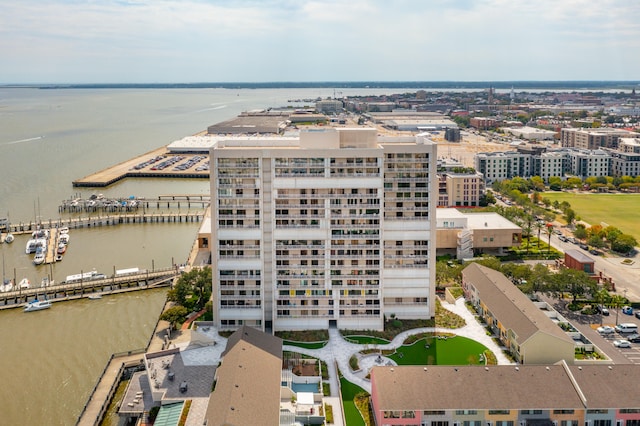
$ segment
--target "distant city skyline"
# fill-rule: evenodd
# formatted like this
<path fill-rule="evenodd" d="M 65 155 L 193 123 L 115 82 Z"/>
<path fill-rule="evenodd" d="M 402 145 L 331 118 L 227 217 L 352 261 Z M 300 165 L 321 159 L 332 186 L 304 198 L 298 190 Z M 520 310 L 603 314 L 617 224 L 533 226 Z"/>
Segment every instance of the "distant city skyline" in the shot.
<path fill-rule="evenodd" d="M 300 1 L 290 0 L 121 0 L 99 1 L 63 0 L 0 0 L 0 84 L 25 83 L 137 83 L 307 81 L 455 81 L 638 80 L 640 41 L 640 3 L 617 0 L 539 0 L 532 2 L 521 0 L 432 0 L 428 1 L 336 0 Z"/>

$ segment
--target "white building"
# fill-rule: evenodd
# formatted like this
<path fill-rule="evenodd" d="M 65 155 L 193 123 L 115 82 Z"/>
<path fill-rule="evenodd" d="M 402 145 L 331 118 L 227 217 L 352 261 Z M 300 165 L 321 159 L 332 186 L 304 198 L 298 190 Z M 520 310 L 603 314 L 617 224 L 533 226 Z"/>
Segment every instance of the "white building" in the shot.
<path fill-rule="evenodd" d="M 531 168 L 531 155 L 513 151 L 499 152 L 480 153 L 475 155 L 475 169 L 484 176 L 485 182 L 487 186 L 491 185 L 494 181 L 500 181 L 506 179 L 511 179 L 516 176 L 526 177 Z"/>
<path fill-rule="evenodd" d="M 234 329 L 244 324 L 268 330 L 325 329 L 331 325 L 354 329 L 383 329 L 384 314 L 405 318 L 432 318 L 435 311 L 435 215 L 437 187 L 436 166 L 436 145 L 424 135 L 396 138 L 378 137 L 374 128 L 325 128 L 302 131 L 299 138 L 238 138 L 221 141 L 211 150 L 212 250 L 214 318 L 221 329 Z"/>
<path fill-rule="evenodd" d="M 523 127 L 516 127 L 512 128 L 508 127 L 503 128 L 503 130 L 508 132 L 514 135 L 514 136 L 529 140 L 553 140 L 557 134 L 556 132 L 537 128 L 525 126 Z"/>
<path fill-rule="evenodd" d="M 569 151 L 571 163 L 571 174 L 584 178 L 591 177 L 608 176 L 610 167 L 611 156 L 603 150 L 589 150 L 575 149 Z"/>

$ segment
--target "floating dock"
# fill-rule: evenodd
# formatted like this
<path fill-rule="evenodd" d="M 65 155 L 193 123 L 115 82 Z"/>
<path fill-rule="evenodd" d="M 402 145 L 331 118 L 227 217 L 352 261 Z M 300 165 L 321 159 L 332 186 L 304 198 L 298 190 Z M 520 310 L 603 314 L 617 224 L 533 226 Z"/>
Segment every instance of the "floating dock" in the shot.
<path fill-rule="evenodd" d="M 74 187 L 106 187 L 125 178 L 182 178 L 209 179 L 210 175 L 209 168 L 205 170 L 199 170 L 198 164 L 205 165 L 209 160 L 208 155 L 200 153 L 196 154 L 190 153 L 177 153 L 169 152 L 166 147 L 163 147 L 118 164 L 85 177 L 72 182 Z M 174 170 L 174 168 L 189 161 L 194 159 L 194 157 L 204 157 L 201 161 L 184 170 Z M 152 170 L 162 162 L 178 156 L 183 158 L 163 169 Z"/>
<path fill-rule="evenodd" d="M 200 222 L 204 215 L 204 211 L 197 211 L 193 212 L 157 213 L 147 213 L 103 215 L 65 219 L 61 218 L 57 219 L 50 219 L 46 221 L 12 224 L 9 226 L 10 232 L 16 235 L 31 233 L 37 229 L 52 229 L 66 227 L 70 229 L 75 229 L 117 225 L 122 224 L 163 223 L 181 223 Z"/>

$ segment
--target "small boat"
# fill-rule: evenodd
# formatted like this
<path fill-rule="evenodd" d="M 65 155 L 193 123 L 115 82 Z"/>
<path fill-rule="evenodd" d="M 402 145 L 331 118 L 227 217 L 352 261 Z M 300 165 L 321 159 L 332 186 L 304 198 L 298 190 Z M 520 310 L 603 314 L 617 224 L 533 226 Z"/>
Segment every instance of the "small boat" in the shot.
<path fill-rule="evenodd" d="M 58 232 L 61 234 L 68 234 L 69 232 L 69 228 L 67 227 L 63 227 L 58 230 Z"/>
<path fill-rule="evenodd" d="M 30 281 L 28 278 L 24 278 L 19 282 L 18 287 L 20 289 L 29 289 L 30 287 Z"/>
<path fill-rule="evenodd" d="M 57 250 L 57 254 L 64 254 L 66 252 L 66 248 L 67 248 L 65 244 L 64 243 L 60 243 L 58 246 Z"/>
<path fill-rule="evenodd" d="M 54 280 L 50 280 L 49 277 L 43 277 L 41 281 L 41 287 L 47 287 L 51 286 L 55 284 L 55 282 Z"/>
<path fill-rule="evenodd" d="M 47 309 L 51 307 L 53 305 L 52 304 L 49 300 L 45 300 L 41 301 L 37 299 L 27 303 L 24 308 L 24 312 L 30 312 Z"/>
<path fill-rule="evenodd" d="M 61 254 L 57 254 L 55 258 L 55 261 L 58 262 L 63 260 L 63 255 Z"/>
<path fill-rule="evenodd" d="M 5 240 L 4 241 L 9 244 L 10 244 L 14 241 L 14 237 L 13 234 L 9 233 L 5 236 Z"/>
<path fill-rule="evenodd" d="M 36 244 L 37 240 L 33 239 L 29 239 L 27 242 L 25 252 L 26 254 L 30 254 L 35 252 L 36 248 Z"/>
<path fill-rule="evenodd" d="M 66 234 L 60 234 L 58 239 L 59 241 L 59 243 L 67 245 L 69 242 L 69 235 L 68 233 Z"/>
<path fill-rule="evenodd" d="M 45 262 L 45 250 L 38 248 L 34 257 L 33 262 L 35 265 L 39 265 Z"/>
<path fill-rule="evenodd" d="M 13 281 L 9 279 L 3 279 L 3 283 L 4 284 L 0 285 L 0 292 L 8 292 L 13 290 Z"/>
<path fill-rule="evenodd" d="M 92 294 L 88 296 L 88 299 L 93 300 L 98 300 L 102 298 L 102 295 L 99 293 L 95 293 L 97 294 Z"/>
<path fill-rule="evenodd" d="M 45 229 L 41 229 L 32 232 L 32 238 L 35 239 L 44 239 L 48 238 L 49 234 L 49 231 Z"/>

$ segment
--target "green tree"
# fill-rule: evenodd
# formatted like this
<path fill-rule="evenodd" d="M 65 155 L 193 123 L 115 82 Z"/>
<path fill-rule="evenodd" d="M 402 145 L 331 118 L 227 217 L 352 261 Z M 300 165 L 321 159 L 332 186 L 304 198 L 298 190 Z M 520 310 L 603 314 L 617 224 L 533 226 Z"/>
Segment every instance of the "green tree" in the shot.
<path fill-rule="evenodd" d="M 626 234 L 621 234 L 614 240 L 611 246 L 612 250 L 621 253 L 627 253 L 634 249 L 637 244 L 636 240 L 633 236 Z"/>
<path fill-rule="evenodd" d="M 609 302 L 611 298 L 611 297 L 608 291 L 604 288 L 600 288 L 594 293 L 593 298 L 595 303 L 600 306 L 606 306 Z M 602 312 L 600 315 L 600 324 L 602 325 L 603 320 L 602 316 Z"/>
<path fill-rule="evenodd" d="M 533 223 L 533 227 L 537 232 L 538 246 L 541 244 L 539 243 L 542 230 L 545 228 L 545 224 L 539 220 Z"/>
<path fill-rule="evenodd" d="M 187 304 L 187 298 L 191 291 L 190 286 L 185 281 L 178 279 L 173 288 L 169 290 L 167 295 L 167 299 L 176 303 L 179 305 L 184 306 Z"/>
<path fill-rule="evenodd" d="M 556 176 L 552 176 L 548 178 L 549 188 L 554 191 L 558 191 L 561 190 L 562 186 L 562 180 L 560 177 Z"/>
<path fill-rule="evenodd" d="M 175 306 L 166 310 L 161 314 L 160 319 L 163 320 L 168 321 L 174 329 L 178 327 L 178 325 L 185 321 L 189 311 L 186 307 L 182 306 Z"/>
<path fill-rule="evenodd" d="M 549 256 L 550 252 L 551 246 L 550 242 L 554 227 L 550 224 L 547 224 L 544 229 L 545 229 L 545 233 L 547 234 L 548 240 L 548 249 L 547 251 Z"/>
<path fill-rule="evenodd" d="M 178 280 L 178 284 L 183 283 L 189 288 L 191 294 L 194 299 L 194 309 L 201 310 L 204 306 L 211 296 L 212 278 L 212 271 L 210 267 L 206 267 L 204 268 L 195 268 L 184 274 L 182 274 Z"/>
<path fill-rule="evenodd" d="M 585 226 L 582 224 L 577 224 L 575 229 L 574 232 L 574 236 L 579 239 L 583 239 L 587 237 L 587 232 Z"/>
<path fill-rule="evenodd" d="M 561 294 L 567 292 L 571 294 L 573 304 L 578 299 L 576 298 L 589 294 L 594 294 L 596 290 L 597 286 L 596 282 L 589 277 L 589 275 L 582 271 L 567 268 L 561 270 L 552 276 L 552 281 L 554 290 L 557 294 Z"/>
<path fill-rule="evenodd" d="M 545 189 L 545 185 L 543 179 L 539 176 L 534 176 L 530 178 L 530 186 L 534 191 L 539 192 L 544 192 Z"/>
<path fill-rule="evenodd" d="M 571 225 L 574 221 L 576 218 L 576 214 L 574 210 L 570 208 L 569 208 L 565 210 L 565 220 L 566 220 L 568 225 Z"/>
<path fill-rule="evenodd" d="M 549 270 L 545 265 L 541 263 L 537 263 L 531 270 L 531 275 L 528 281 L 526 286 L 524 286 L 523 291 L 528 294 L 542 293 L 546 292 L 549 287 L 549 285 L 551 274 Z"/>

